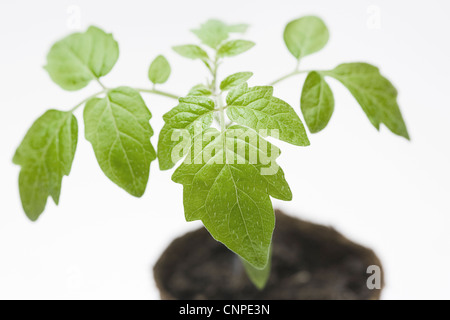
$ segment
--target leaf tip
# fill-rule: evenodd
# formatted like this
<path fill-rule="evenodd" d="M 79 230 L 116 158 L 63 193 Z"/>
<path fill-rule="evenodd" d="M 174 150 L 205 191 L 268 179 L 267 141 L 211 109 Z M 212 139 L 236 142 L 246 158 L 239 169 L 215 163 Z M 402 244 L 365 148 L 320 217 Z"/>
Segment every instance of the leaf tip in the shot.
<path fill-rule="evenodd" d="M 33 223 L 37 223 L 39 217 L 33 217 L 27 214 L 27 217 L 29 221 Z"/>
<path fill-rule="evenodd" d="M 306 136 L 306 132 L 304 132 L 304 134 L 296 136 L 298 137 L 295 141 L 289 142 L 294 145 L 299 146 L 307 147 L 311 145 L 311 143 L 307 135 Z M 312 131 L 311 133 L 313 133 Z"/>
<path fill-rule="evenodd" d="M 408 141 L 411 142 L 411 138 L 407 129 L 405 128 L 404 132 L 400 135 Z"/>
<path fill-rule="evenodd" d="M 168 164 L 167 162 L 163 161 L 160 160 L 159 163 L 159 167 L 161 171 L 167 171 L 173 168 L 174 166 L 174 164 Z"/>
<path fill-rule="evenodd" d="M 287 193 L 286 194 L 285 201 L 292 201 L 293 199 L 293 194 L 291 190 L 289 189 Z"/>
<path fill-rule="evenodd" d="M 52 198 L 56 206 L 58 206 L 60 202 L 60 195 L 58 194 L 56 195 L 52 195 Z"/>
<path fill-rule="evenodd" d="M 12 159 L 11 160 L 14 165 L 16 165 L 20 166 L 20 164 L 19 157 L 20 159 L 19 152 L 19 147 L 15 152 Z"/>
<path fill-rule="evenodd" d="M 141 189 L 138 189 L 126 190 L 129 194 L 137 198 L 142 198 L 145 193 L 145 188 Z"/>
<path fill-rule="evenodd" d="M 24 211 L 26 215 L 26 216 L 31 222 L 36 223 L 40 216 L 43 212 L 43 210 L 38 210 L 27 208 L 24 207 Z"/>

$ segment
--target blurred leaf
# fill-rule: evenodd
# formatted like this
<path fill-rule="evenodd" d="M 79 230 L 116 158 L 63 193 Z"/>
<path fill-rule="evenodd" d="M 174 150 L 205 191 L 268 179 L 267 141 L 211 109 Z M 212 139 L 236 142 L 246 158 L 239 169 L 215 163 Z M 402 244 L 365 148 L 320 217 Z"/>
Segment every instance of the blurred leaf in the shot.
<path fill-rule="evenodd" d="M 81 89 L 87 86 L 92 80 L 101 78 L 106 75 L 111 71 L 118 59 L 119 55 L 119 48 L 117 43 L 111 34 L 107 34 L 99 28 L 91 27 L 84 33 L 77 33 L 70 35 L 54 44 L 47 57 L 47 64 L 45 67 L 53 81 L 66 90 L 72 91 Z"/>
<path fill-rule="evenodd" d="M 253 72 L 241 72 L 230 75 L 222 81 L 220 85 L 220 89 L 223 91 L 229 90 L 244 83 L 253 76 Z"/>
<path fill-rule="evenodd" d="M 271 264 L 272 260 L 270 255 L 267 265 L 262 269 L 258 269 L 252 266 L 251 264 L 244 260 L 242 260 L 244 267 L 249 278 L 256 287 L 260 290 L 264 289 L 270 277 L 271 269 Z M 272 252 L 271 248 L 269 252 Z"/>
<path fill-rule="evenodd" d="M 223 43 L 218 50 L 217 55 L 220 57 L 232 57 L 243 53 L 251 49 L 255 44 L 253 42 L 245 40 L 233 40 Z"/>
<path fill-rule="evenodd" d="M 261 169 L 265 166 L 261 163 L 251 161 L 251 154 L 264 154 L 268 157 L 268 150 L 274 155 L 279 155 L 279 150 L 259 136 L 256 132 L 251 129 L 240 126 L 232 126 L 222 133 L 211 127 L 202 133 L 201 138 L 202 146 L 198 147 L 194 142 L 190 152 L 190 162 L 184 161 L 172 176 L 173 181 L 184 185 L 184 200 L 185 216 L 188 221 L 201 220 L 214 238 L 221 242 L 257 269 L 264 269 L 268 263 L 273 231 L 275 224 L 275 218 L 270 196 L 290 201 L 292 194 L 280 167 L 275 174 L 263 175 Z M 267 148 L 261 148 L 261 144 L 266 144 Z M 249 135 L 258 139 L 248 139 Z M 243 155 L 239 150 L 247 150 Z M 241 162 L 235 163 L 236 157 Z"/>
<path fill-rule="evenodd" d="M 161 84 L 165 83 L 168 79 L 171 73 L 171 68 L 167 60 L 164 56 L 160 55 L 155 58 L 155 59 L 152 63 L 149 69 L 149 78 L 152 83 L 157 84 Z"/>
<path fill-rule="evenodd" d="M 195 60 L 195 59 L 208 60 L 209 58 L 207 53 L 200 47 L 196 45 L 191 45 L 187 44 L 189 45 L 185 45 L 177 46 L 173 47 L 173 50 L 183 57 Z"/>
<path fill-rule="evenodd" d="M 248 24 L 234 24 L 236 25 L 231 25 L 227 26 L 227 28 L 228 32 L 233 33 L 244 33 L 248 30 L 249 26 Z"/>
<path fill-rule="evenodd" d="M 13 162 L 22 167 L 19 178 L 19 184 L 20 194 L 24 210 L 30 220 L 36 221 L 44 210 L 49 196 L 51 196 L 57 205 L 60 197 L 63 176 L 68 176 L 70 173 L 78 141 L 78 127 L 76 118 L 69 112 L 65 112 L 54 110 L 48 111 L 33 124 L 15 154 Z"/>
<path fill-rule="evenodd" d="M 324 22 L 320 18 L 313 16 L 306 16 L 299 19 L 289 22 L 286 27 L 284 33 L 284 40 L 288 49 L 295 58 L 299 59 L 322 49 L 328 41 L 329 37 L 329 32 Z"/>
<path fill-rule="evenodd" d="M 207 22 L 201 25 L 199 29 L 192 30 L 193 33 L 206 45 L 214 49 L 215 49 L 224 41 L 229 38 L 229 33 L 228 26 L 224 23 L 218 20 L 208 20 Z"/>
<path fill-rule="evenodd" d="M 192 87 L 188 94 L 188 96 L 211 96 L 212 94 L 211 90 L 206 86 L 202 84 L 195 85 L 197 86 Z"/>

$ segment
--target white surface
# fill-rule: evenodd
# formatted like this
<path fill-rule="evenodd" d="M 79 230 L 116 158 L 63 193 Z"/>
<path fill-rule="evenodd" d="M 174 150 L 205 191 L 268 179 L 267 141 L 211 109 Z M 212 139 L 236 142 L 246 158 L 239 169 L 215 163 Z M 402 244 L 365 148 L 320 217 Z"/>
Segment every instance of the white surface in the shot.
<path fill-rule="evenodd" d="M 197 40 L 188 30 L 214 16 L 228 22 L 248 22 L 253 26 L 246 36 L 258 44 L 252 51 L 223 65 L 222 76 L 238 71 L 255 71 L 251 84 L 264 84 L 293 69 L 295 63 L 282 42 L 282 31 L 288 21 L 306 14 L 318 14 L 325 20 L 331 32 L 330 42 L 322 52 L 306 58 L 302 63 L 304 68 L 330 68 L 342 62 L 365 61 L 378 65 L 399 90 L 399 101 L 412 138 L 411 143 L 395 136 L 383 127 L 380 134 L 374 129 L 350 94 L 338 82 L 330 80 L 336 98 L 336 110 L 325 132 L 311 136 L 312 147 L 300 148 L 282 144 L 281 163 L 294 194 L 294 201 L 286 203 L 276 201 L 275 205 L 294 215 L 334 226 L 351 238 L 375 249 L 384 263 L 387 274 L 386 299 L 450 298 L 450 231 L 450 125 L 449 93 L 450 49 L 448 38 L 450 1 L 291 1 L 210 1 L 31 1 L 0 1 L 0 104 L 2 111 L 0 119 L 1 138 L 0 143 L 0 298 L 158 298 L 150 268 L 171 240 L 199 224 L 184 222 L 182 203 L 182 187 L 170 181 L 171 172 L 160 172 L 154 162 L 147 194 L 141 199 L 134 199 L 105 178 L 95 160 L 91 147 L 83 138 L 82 113 L 77 113 L 80 123 L 80 140 L 71 177 L 64 179 L 60 207 L 50 204 L 38 223 L 30 223 L 22 212 L 17 185 L 18 168 L 11 163 L 13 153 L 31 123 L 48 108 L 68 109 L 97 90 L 95 84 L 77 93 L 65 92 L 53 84 L 42 67 L 51 44 L 71 31 L 79 8 L 81 30 L 93 23 L 114 34 L 120 45 L 121 57 L 113 72 L 103 81 L 108 85 L 149 86 L 146 77 L 150 61 L 158 54 L 166 54 L 174 71 L 165 89 L 182 94 L 205 77 L 201 64 L 178 57 L 169 49 L 172 45 L 188 43 Z M 304 78 L 298 77 L 276 86 L 276 95 L 286 100 L 299 110 L 300 85 Z M 157 132 L 162 126 L 161 116 L 173 106 L 173 102 L 164 98 L 146 96 L 154 118 L 151 122 Z"/>

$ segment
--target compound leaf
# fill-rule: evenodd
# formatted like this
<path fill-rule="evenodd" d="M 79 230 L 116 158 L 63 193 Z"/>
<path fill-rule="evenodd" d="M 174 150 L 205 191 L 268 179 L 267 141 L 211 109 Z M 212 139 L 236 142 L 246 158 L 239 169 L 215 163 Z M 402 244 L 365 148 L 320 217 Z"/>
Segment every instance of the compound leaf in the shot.
<path fill-rule="evenodd" d="M 201 220 L 215 239 L 223 243 L 249 263 L 255 268 L 262 269 L 267 266 L 275 218 L 270 196 L 279 197 L 285 200 L 290 200 L 292 195 L 283 173 L 276 163 L 276 158 L 279 154 L 279 150 L 259 136 L 256 132 L 251 129 L 240 126 L 232 126 L 222 133 L 212 128 L 205 130 L 200 136 L 202 148 L 193 147 L 186 159 L 175 172 L 172 178 L 176 183 L 184 184 L 184 201 L 185 213 L 187 221 Z M 270 158 L 269 164 L 262 162 L 261 158 Z"/>

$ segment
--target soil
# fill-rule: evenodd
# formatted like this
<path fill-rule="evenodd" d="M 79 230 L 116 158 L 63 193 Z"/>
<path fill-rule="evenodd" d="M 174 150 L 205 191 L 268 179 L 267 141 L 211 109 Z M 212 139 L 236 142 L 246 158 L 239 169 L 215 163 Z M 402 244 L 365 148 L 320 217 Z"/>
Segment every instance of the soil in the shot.
<path fill-rule="evenodd" d="M 204 227 L 175 240 L 167 249 L 154 267 L 154 275 L 162 299 L 210 299 L 219 300 L 224 299 L 237 300 L 241 299 L 326 300 L 334 299 L 345 300 L 358 300 L 380 299 L 381 290 L 370 290 L 367 286 L 367 268 L 371 265 L 382 266 L 373 251 L 352 242 L 332 228 L 311 223 L 287 216 L 278 210 L 276 216 L 276 226 L 273 238 L 272 272 L 267 285 L 264 290 L 257 290 L 248 279 L 240 260 L 223 245 L 215 241 Z"/>

